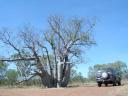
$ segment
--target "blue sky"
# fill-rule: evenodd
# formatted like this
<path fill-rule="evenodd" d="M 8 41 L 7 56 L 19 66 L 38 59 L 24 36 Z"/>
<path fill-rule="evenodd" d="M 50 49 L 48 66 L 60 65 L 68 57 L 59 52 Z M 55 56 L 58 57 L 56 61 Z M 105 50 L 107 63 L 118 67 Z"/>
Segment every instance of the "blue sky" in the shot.
<path fill-rule="evenodd" d="M 78 70 L 83 73 L 84 76 L 87 76 L 88 68 L 89 66 L 93 66 L 95 64 L 107 63 L 116 61 L 117 60 L 121 60 L 127 63 L 128 65 L 128 43 L 127 45 L 128 38 L 127 40 L 128 32 L 128 18 L 127 20 L 128 14 L 128 1 L 126 0 L 0 0 L 0 27 L 2 27 L 17 28 L 22 26 L 27 23 L 30 23 L 35 26 L 43 29 L 46 28 L 47 22 L 47 17 L 50 15 L 55 15 L 53 14 L 61 15 L 66 17 L 77 16 L 88 18 L 92 18 L 95 17 L 97 18 L 97 22 L 94 30 L 94 34 L 97 45 L 92 47 L 91 49 L 87 50 L 86 54 L 84 56 L 85 61 L 87 58 L 88 64 L 84 64 L 78 65 Z M 2 52 L 2 49 L 0 49 L 0 52 Z"/>

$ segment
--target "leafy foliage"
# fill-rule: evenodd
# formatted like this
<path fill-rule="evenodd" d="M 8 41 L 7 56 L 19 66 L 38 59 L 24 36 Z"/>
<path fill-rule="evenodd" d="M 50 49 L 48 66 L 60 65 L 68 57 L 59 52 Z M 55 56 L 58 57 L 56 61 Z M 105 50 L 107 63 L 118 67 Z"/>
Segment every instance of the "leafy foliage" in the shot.
<path fill-rule="evenodd" d="M 9 65 L 1 61 L 0 62 L 0 80 L 4 79 L 5 78 L 5 74 L 8 66 Z"/>
<path fill-rule="evenodd" d="M 9 69 L 6 73 L 6 75 L 9 85 L 13 85 L 15 82 L 16 84 L 16 82 L 18 78 L 18 72 L 17 71 L 13 69 Z"/>

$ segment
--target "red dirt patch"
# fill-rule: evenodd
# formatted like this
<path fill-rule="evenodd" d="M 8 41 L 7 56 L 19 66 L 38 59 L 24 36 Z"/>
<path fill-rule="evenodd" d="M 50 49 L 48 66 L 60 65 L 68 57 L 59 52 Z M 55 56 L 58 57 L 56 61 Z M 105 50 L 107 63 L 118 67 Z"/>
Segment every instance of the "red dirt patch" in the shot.
<path fill-rule="evenodd" d="M 69 88 L 61 88 L 57 89 L 53 88 L 49 89 L 31 88 L 27 89 L 23 88 L 19 88 L 5 89 L 0 89 L 0 96 L 117 96 L 119 94 L 122 87 L 123 86 L 118 87 L 120 86 L 112 87 L 99 87 L 96 86 L 92 87 L 85 87 Z"/>

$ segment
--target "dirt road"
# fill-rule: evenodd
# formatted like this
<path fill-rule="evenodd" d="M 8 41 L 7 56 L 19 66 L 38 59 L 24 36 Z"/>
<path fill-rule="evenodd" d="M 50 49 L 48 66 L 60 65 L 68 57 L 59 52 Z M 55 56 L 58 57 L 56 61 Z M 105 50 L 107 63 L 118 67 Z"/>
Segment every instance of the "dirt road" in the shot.
<path fill-rule="evenodd" d="M 18 88 L 6 89 L 0 88 L 0 96 L 121 96 L 118 94 L 120 94 L 124 87 L 125 86 L 121 86 L 111 87 L 113 86 L 105 87 L 89 86 L 85 86 L 87 87 L 81 87 L 69 88 L 65 88 L 53 89 L 55 88 L 47 89 L 35 88 L 31 88 L 27 89 L 29 88 L 24 89 L 22 88 Z"/>

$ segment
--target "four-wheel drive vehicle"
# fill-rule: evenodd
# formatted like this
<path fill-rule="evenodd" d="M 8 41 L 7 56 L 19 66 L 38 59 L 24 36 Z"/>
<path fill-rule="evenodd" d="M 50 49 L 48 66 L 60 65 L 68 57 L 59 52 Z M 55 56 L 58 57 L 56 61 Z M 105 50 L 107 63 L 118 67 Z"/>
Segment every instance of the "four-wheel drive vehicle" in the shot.
<path fill-rule="evenodd" d="M 120 72 L 117 71 L 110 68 L 108 68 L 104 70 L 98 70 L 96 73 L 96 80 L 99 87 L 101 87 L 102 84 L 105 84 L 105 86 L 108 86 L 108 84 L 113 84 L 113 86 L 116 86 L 116 84 L 121 85 L 121 76 Z"/>

